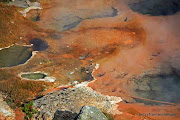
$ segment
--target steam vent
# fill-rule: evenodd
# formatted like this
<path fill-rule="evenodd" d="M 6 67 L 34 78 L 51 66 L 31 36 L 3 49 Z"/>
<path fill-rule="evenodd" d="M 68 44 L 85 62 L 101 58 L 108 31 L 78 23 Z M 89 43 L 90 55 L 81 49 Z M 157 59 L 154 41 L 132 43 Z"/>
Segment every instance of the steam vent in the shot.
<path fill-rule="evenodd" d="M 180 0 L 0 0 L 0 120 L 180 120 L 180 33 Z"/>

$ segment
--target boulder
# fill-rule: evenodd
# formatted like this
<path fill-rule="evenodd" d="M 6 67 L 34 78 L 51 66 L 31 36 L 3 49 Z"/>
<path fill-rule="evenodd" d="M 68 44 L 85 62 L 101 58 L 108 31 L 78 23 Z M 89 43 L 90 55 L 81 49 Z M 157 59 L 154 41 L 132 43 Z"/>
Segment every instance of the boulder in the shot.
<path fill-rule="evenodd" d="M 3 98 L 4 96 L 3 97 L 2 93 L 0 93 L 0 120 L 14 120 L 15 118 L 15 114 L 13 110 L 14 109 L 11 109 Z"/>
<path fill-rule="evenodd" d="M 74 113 L 70 111 L 61 111 L 57 110 L 54 115 L 54 116 L 53 120 L 74 120 L 77 115 L 77 113 Z"/>
<path fill-rule="evenodd" d="M 77 116 L 77 120 L 108 120 L 106 116 L 101 112 L 102 111 L 98 109 L 98 108 L 90 106 L 83 106 L 81 110 L 80 111 L 79 115 Z"/>

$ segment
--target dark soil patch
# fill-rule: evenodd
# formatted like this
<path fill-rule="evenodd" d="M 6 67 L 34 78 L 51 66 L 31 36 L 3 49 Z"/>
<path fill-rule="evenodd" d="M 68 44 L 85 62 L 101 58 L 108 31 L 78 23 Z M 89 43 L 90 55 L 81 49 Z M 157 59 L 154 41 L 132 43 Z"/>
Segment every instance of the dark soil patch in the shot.
<path fill-rule="evenodd" d="M 31 17 L 31 20 L 37 22 L 35 21 L 40 21 L 40 14 L 36 14 L 38 15 L 34 17 Z"/>
<path fill-rule="evenodd" d="M 94 79 L 92 75 L 93 68 L 91 67 L 85 67 L 87 68 L 83 67 L 80 69 L 80 75 L 82 80 L 87 81 L 89 81 L 94 80 Z"/>
<path fill-rule="evenodd" d="M 33 50 L 36 51 L 43 51 L 47 49 L 48 47 L 48 43 L 45 41 L 38 38 L 37 38 L 30 40 L 30 43 L 33 44 Z"/>

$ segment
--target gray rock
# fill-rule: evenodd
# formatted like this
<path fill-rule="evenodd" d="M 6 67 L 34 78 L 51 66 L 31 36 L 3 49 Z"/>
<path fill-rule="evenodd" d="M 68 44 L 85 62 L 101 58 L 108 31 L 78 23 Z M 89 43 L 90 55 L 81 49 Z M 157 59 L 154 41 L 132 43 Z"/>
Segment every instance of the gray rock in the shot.
<path fill-rule="evenodd" d="M 10 108 L 4 99 L 3 100 L 4 95 L 0 92 L 0 114 L 4 116 L 4 117 L 8 119 L 8 118 L 15 119 L 15 114 L 13 110 L 13 109 Z M 1 116 L 0 118 L 1 120 Z"/>
<path fill-rule="evenodd" d="M 23 8 L 28 8 L 29 6 L 29 1 L 27 0 L 15 0 L 11 2 L 8 4 L 12 5 Z"/>
<path fill-rule="evenodd" d="M 56 111 L 60 111 L 60 113 L 64 115 L 60 115 L 61 116 L 67 116 L 67 114 L 70 114 L 67 111 L 71 111 L 73 113 L 79 113 L 80 109 L 81 110 L 84 105 L 93 106 L 94 106 L 100 109 L 104 112 L 110 111 L 115 109 L 116 107 L 116 103 L 120 102 L 121 100 L 120 98 L 114 97 L 111 96 L 111 97 L 99 94 L 92 90 L 86 87 L 80 86 L 81 85 L 77 85 L 73 87 L 75 88 L 70 88 L 50 93 L 42 97 L 35 100 L 33 108 L 37 111 L 38 111 L 37 115 L 35 117 L 40 119 L 49 120 L 49 118 L 53 118 L 50 120 L 57 118 L 59 114 L 59 112 L 57 112 L 58 114 L 54 114 Z M 112 111 L 114 112 L 110 114 L 112 114 L 116 112 L 119 113 L 119 111 Z M 63 112 L 61 111 L 66 111 L 66 112 L 61 113 Z M 46 114 L 49 113 L 50 113 L 50 115 Z M 92 119 L 95 120 L 97 119 Z"/>
<path fill-rule="evenodd" d="M 53 120 L 74 120 L 77 115 L 77 113 L 74 113 L 70 111 L 61 111 L 57 110 L 55 113 Z"/>
<path fill-rule="evenodd" d="M 109 120 L 107 118 L 98 108 L 89 106 L 83 106 L 78 116 L 77 120 Z"/>

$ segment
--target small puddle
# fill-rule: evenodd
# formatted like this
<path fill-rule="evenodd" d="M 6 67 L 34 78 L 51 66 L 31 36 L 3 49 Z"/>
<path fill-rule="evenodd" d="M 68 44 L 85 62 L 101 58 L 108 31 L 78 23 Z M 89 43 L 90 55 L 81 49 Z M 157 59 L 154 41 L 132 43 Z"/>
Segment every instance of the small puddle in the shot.
<path fill-rule="evenodd" d="M 35 80 L 39 79 L 43 79 L 47 76 L 45 74 L 41 73 L 30 73 L 26 74 L 22 74 L 21 76 L 22 78 Z"/>
<path fill-rule="evenodd" d="M 19 77 L 25 80 L 29 80 L 40 81 L 51 82 L 55 82 L 56 80 L 56 78 L 51 76 L 47 76 L 49 75 L 46 73 L 42 73 L 38 71 L 37 72 L 33 72 L 21 73 L 18 75 Z"/>
<path fill-rule="evenodd" d="M 14 45 L 7 48 L 3 48 L 5 49 L 0 50 L 0 68 L 5 67 L 11 67 L 16 66 L 22 64 L 23 64 L 28 60 L 31 58 L 32 54 L 32 52 L 31 47 L 26 46 Z"/>

